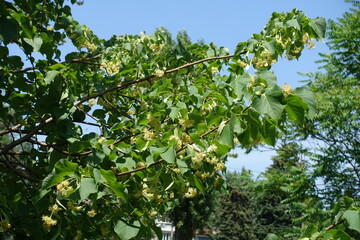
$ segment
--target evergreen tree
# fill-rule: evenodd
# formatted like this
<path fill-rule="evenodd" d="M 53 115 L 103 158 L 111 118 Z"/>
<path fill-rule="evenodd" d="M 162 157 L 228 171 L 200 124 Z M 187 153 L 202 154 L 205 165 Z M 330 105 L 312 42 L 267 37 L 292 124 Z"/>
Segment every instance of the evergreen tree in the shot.
<path fill-rule="evenodd" d="M 255 224 L 251 201 L 251 193 L 249 192 L 251 180 L 251 172 L 243 169 L 241 173 L 228 173 L 226 176 L 228 183 L 227 192 L 220 195 L 216 210 L 213 216 L 214 226 L 214 233 L 213 238 L 219 240 L 227 239 L 234 240 L 242 240 L 253 239 L 255 238 L 254 229 Z"/>

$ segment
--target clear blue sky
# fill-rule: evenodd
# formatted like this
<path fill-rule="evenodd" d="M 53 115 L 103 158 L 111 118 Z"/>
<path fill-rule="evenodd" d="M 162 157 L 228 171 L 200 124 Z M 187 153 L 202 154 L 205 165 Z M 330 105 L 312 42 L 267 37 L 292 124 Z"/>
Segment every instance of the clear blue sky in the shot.
<path fill-rule="evenodd" d="M 73 5 L 73 18 L 90 28 L 100 37 L 106 39 L 113 35 L 130 34 L 137 34 L 145 30 L 149 35 L 158 27 L 165 27 L 175 36 L 178 31 L 185 30 L 193 41 L 201 39 L 207 43 L 214 42 L 219 46 L 225 46 L 232 52 L 238 42 L 245 41 L 254 33 L 260 32 L 273 12 L 290 11 L 295 8 L 302 10 L 309 18 L 320 17 L 335 19 L 341 16 L 351 5 L 341 0 L 227 0 L 220 1 L 208 0 L 184 0 L 180 1 L 162 0 L 133 0 L 129 1 L 117 0 L 106 0 L 100 1 L 86 0 L 82 6 Z M 298 61 L 289 61 L 285 59 L 280 60 L 272 69 L 278 77 L 279 85 L 289 84 L 295 87 L 302 84 L 298 81 L 305 78 L 298 76 L 297 72 L 307 73 L 316 71 L 318 66 L 314 62 L 318 57 L 319 52 L 327 53 L 328 51 L 324 43 L 317 43 L 317 48 L 313 50 L 306 50 Z M 271 163 L 270 157 L 274 152 L 254 152 L 249 155 L 244 155 L 240 150 L 234 150 L 239 153 L 238 159 L 230 159 L 227 164 L 228 170 L 240 170 L 243 166 L 253 171 L 255 175 L 264 170 Z"/>

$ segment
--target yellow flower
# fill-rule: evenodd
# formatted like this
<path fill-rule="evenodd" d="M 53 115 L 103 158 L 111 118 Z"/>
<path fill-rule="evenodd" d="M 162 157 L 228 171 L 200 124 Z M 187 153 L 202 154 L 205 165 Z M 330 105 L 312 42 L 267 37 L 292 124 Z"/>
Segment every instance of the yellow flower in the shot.
<path fill-rule="evenodd" d="M 92 99 L 88 100 L 88 102 L 90 107 L 96 104 L 97 104 L 97 99 Z"/>
<path fill-rule="evenodd" d="M 192 141 L 190 136 L 189 135 L 185 135 L 182 137 L 182 141 L 186 143 L 191 143 Z"/>
<path fill-rule="evenodd" d="M 194 198 L 197 194 L 197 190 L 195 188 L 189 187 L 186 193 L 185 192 L 185 197 L 188 198 Z"/>
<path fill-rule="evenodd" d="M 42 216 L 42 220 L 45 227 L 49 227 L 53 226 L 57 224 L 57 221 L 53 219 L 49 216 Z"/>
<path fill-rule="evenodd" d="M 309 42 L 308 49 L 314 49 L 316 44 L 315 42 L 311 42 L 310 44 Z"/>
<path fill-rule="evenodd" d="M 55 204 L 51 206 L 47 209 L 53 213 L 55 213 L 61 210 L 59 206 L 56 204 Z"/>
<path fill-rule="evenodd" d="M 239 60 L 237 62 L 241 68 L 245 68 L 247 65 L 247 63 L 243 62 L 245 61 Z"/>
<path fill-rule="evenodd" d="M 60 195 L 64 196 L 68 193 L 74 189 L 70 186 L 68 185 L 70 184 L 67 180 L 63 180 L 65 181 L 60 182 L 56 187 L 59 194 Z"/>
<path fill-rule="evenodd" d="M 149 141 L 153 140 L 155 137 L 155 133 L 151 131 L 147 130 L 144 132 L 144 138 L 143 136 L 144 140 Z"/>
<path fill-rule="evenodd" d="M 151 211 L 150 216 L 152 217 L 157 215 L 159 213 L 156 211 Z"/>
<path fill-rule="evenodd" d="M 225 168 L 225 164 L 221 162 L 219 163 L 217 163 L 215 167 L 215 171 L 221 171 Z"/>
<path fill-rule="evenodd" d="M 217 67 L 212 67 L 211 70 L 212 74 L 214 74 L 220 71 L 218 69 Z"/>
<path fill-rule="evenodd" d="M 155 73 L 156 77 L 160 78 L 164 76 L 165 72 L 163 70 L 157 69 L 156 68 Z"/>
<path fill-rule="evenodd" d="M 207 152 L 215 152 L 217 150 L 217 146 L 213 144 L 211 145 L 207 148 Z"/>
<path fill-rule="evenodd" d="M 5 220 L 0 221 L 0 228 L 7 229 L 11 228 L 11 225 L 8 220 L 5 219 Z"/>
<path fill-rule="evenodd" d="M 193 126 L 194 122 L 193 120 L 182 119 L 182 120 L 179 121 L 179 122 L 183 127 L 188 128 Z"/>
<path fill-rule="evenodd" d="M 82 209 L 82 207 L 80 206 L 75 206 L 70 202 L 68 202 L 67 205 L 67 207 L 73 211 L 81 211 Z"/>
<path fill-rule="evenodd" d="M 287 84 L 286 84 L 282 86 L 284 96 L 287 97 L 291 94 L 292 90 L 291 86 Z"/>
<path fill-rule="evenodd" d="M 93 210 L 88 211 L 87 214 L 89 217 L 93 217 L 97 214 L 95 210 L 91 209 Z"/>

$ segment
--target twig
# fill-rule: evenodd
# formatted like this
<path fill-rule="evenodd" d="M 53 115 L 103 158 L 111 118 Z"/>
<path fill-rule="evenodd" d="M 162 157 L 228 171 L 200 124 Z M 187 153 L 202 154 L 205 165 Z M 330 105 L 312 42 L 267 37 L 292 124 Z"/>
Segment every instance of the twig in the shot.
<path fill-rule="evenodd" d="M 153 163 L 148 166 L 145 166 L 141 167 L 131 170 L 124 172 L 117 173 L 116 176 L 121 176 L 130 174 L 136 172 L 141 171 L 159 164 L 161 164 L 165 161 L 164 159 L 160 159 L 159 161 Z M 205 133 L 200 135 L 200 138 L 203 138 L 211 133 L 215 131 L 220 127 L 218 126 L 217 126 L 212 129 L 206 132 Z M 182 147 L 178 150 L 175 152 L 178 153 L 184 150 L 188 145 Z M 194 143 L 189 143 L 189 145 L 191 145 Z M 227 123 L 229 120 L 225 122 Z"/>
<path fill-rule="evenodd" d="M 329 226 L 325 229 L 326 231 L 330 230 L 339 225 L 345 222 L 347 220 L 343 219 L 342 220 L 336 223 Z"/>
<path fill-rule="evenodd" d="M 128 115 L 124 113 L 115 107 L 103 96 L 100 97 L 106 102 L 104 103 L 106 103 L 113 109 L 119 113 L 121 115 L 130 119 L 131 119 L 131 116 Z"/>
<path fill-rule="evenodd" d="M 0 150 L 0 154 L 3 154 L 7 152 L 11 149 L 20 144 L 28 140 L 34 135 L 42 128 L 54 120 L 51 116 L 50 118 L 49 118 L 42 122 L 36 127 L 32 130 L 26 135 L 13 142 L 6 146 L 2 149 Z"/>
<path fill-rule="evenodd" d="M 19 130 L 19 129 L 22 125 L 21 124 L 17 124 L 17 125 L 11 128 L 6 130 L 0 131 L 0 136 L 2 136 L 11 132 L 15 132 Z"/>
<path fill-rule="evenodd" d="M 87 96 L 79 100 L 73 104 L 76 107 L 90 99 L 98 97 L 103 95 L 107 93 L 118 89 L 122 89 L 127 87 L 156 77 L 156 75 L 151 75 L 146 77 L 145 77 L 114 86 L 97 93 Z M 55 119 L 51 117 L 41 123 L 35 128 L 26 135 L 6 146 L 0 150 L 0 154 L 6 153 L 11 149 L 20 144 L 28 140 L 34 135 L 42 128 Z M 198 64 L 208 61 L 223 59 L 228 59 L 237 55 L 231 55 L 221 56 L 202 59 L 194 62 L 188 63 L 179 67 L 167 71 L 163 74 L 168 74 L 173 73 L 185 68 Z M 63 63 L 73 62 L 79 63 L 82 61 L 86 61 L 94 59 L 103 56 L 100 54 L 90 58 L 84 59 L 75 59 L 70 61 L 60 62 Z M 28 70 L 33 70 L 36 68 L 28 68 L 20 70 L 14 71 L 14 73 L 21 72 L 30 71 Z M 244 54 L 246 52 L 242 52 L 238 55 Z"/>
<path fill-rule="evenodd" d="M 4 163 L 8 169 L 12 171 L 21 177 L 29 180 L 34 182 L 38 182 L 40 181 L 39 179 L 28 176 L 22 171 L 21 171 L 15 167 L 13 166 L 12 166 L 11 162 L 7 159 L 0 158 L 0 162 Z"/>
<path fill-rule="evenodd" d="M 100 92 L 87 96 L 81 99 L 74 103 L 74 106 L 77 106 L 93 98 L 95 98 L 103 95 L 107 93 L 118 89 L 122 89 L 132 85 L 146 81 L 156 77 L 156 75 L 151 75 L 146 77 L 145 77 L 135 80 L 123 83 L 104 90 Z M 223 59 L 227 59 L 235 56 L 237 56 L 233 54 L 231 55 L 221 56 L 202 59 L 194 62 L 188 63 L 179 67 L 169 70 L 165 71 L 164 73 L 165 75 L 176 72 L 182 69 L 195 65 L 208 61 Z M 243 52 L 238 55 L 244 54 L 246 52 Z"/>
<path fill-rule="evenodd" d="M 67 61 L 65 61 L 57 63 L 56 64 L 76 63 L 81 63 L 95 65 L 101 65 L 101 63 L 97 63 L 89 62 L 87 61 L 92 60 L 98 58 L 102 56 L 102 54 L 98 54 L 98 55 L 92 57 L 81 59 L 75 59 Z M 29 67 L 24 69 L 16 70 L 12 71 L 12 73 L 20 73 L 29 71 L 34 70 L 39 68 L 35 67 Z M 53 64 L 49 66 L 56 65 L 54 64 Z"/>

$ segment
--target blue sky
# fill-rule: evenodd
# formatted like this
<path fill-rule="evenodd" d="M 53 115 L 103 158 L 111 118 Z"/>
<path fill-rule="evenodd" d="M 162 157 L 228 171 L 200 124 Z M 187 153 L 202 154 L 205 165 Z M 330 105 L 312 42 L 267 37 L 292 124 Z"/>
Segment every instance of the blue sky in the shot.
<path fill-rule="evenodd" d="M 143 31 L 150 34 L 158 27 L 165 27 L 175 36 L 178 31 L 186 30 L 193 42 L 202 39 L 207 43 L 214 42 L 219 46 L 225 46 L 232 52 L 238 42 L 245 41 L 254 33 L 260 32 L 273 12 L 290 11 L 295 8 L 302 10 L 309 18 L 320 17 L 335 19 L 340 17 L 351 5 L 341 0 L 236 0 L 215 1 L 211 0 L 184 0 L 180 1 L 162 0 L 133 0 L 129 1 L 117 0 L 106 0 L 100 1 L 86 0 L 82 6 L 73 5 L 73 18 L 91 29 L 100 37 L 106 39 L 113 35 L 130 34 L 137 34 Z M 318 59 L 318 52 L 326 53 L 328 51 L 324 43 L 317 43 L 315 50 L 306 50 L 298 61 L 289 61 L 285 59 L 280 60 L 272 69 L 278 77 L 279 85 L 289 84 L 294 87 L 301 86 L 300 80 L 305 79 L 296 73 L 316 72 L 318 65 L 313 62 Z M 243 166 L 253 171 L 255 175 L 264 170 L 271 163 L 270 158 L 273 152 L 254 152 L 248 155 L 239 150 L 235 150 L 240 156 L 236 159 L 230 159 L 227 164 L 228 170 L 240 170 Z"/>

